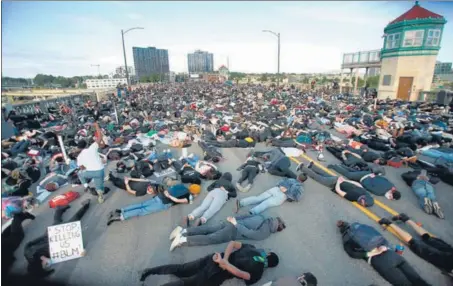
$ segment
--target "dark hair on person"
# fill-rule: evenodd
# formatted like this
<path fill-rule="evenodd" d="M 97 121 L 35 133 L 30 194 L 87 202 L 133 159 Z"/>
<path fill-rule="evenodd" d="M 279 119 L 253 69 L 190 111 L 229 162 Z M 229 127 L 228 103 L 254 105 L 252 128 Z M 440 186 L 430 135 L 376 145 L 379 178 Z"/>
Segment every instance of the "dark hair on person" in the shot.
<path fill-rule="evenodd" d="M 87 145 L 87 142 L 84 140 L 82 140 L 78 142 L 77 147 L 80 149 L 85 149 Z"/>
<path fill-rule="evenodd" d="M 274 252 L 270 252 L 268 256 L 267 255 L 268 267 L 273 268 L 271 267 L 276 267 L 279 263 L 279 257 Z"/>
<path fill-rule="evenodd" d="M 392 195 L 395 200 L 399 200 L 401 197 L 401 193 L 399 191 L 395 190 Z"/>

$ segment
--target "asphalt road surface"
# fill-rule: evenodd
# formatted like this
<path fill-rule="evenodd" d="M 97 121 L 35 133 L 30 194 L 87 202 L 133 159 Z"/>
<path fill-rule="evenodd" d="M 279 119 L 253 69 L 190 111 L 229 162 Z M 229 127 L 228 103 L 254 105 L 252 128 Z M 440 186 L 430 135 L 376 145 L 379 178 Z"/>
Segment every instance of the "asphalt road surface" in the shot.
<path fill-rule="evenodd" d="M 224 251 L 226 244 L 201 247 L 182 247 L 169 252 L 170 243 L 168 236 L 172 229 L 180 223 L 181 217 L 199 205 L 206 194 L 206 181 L 202 193 L 192 205 L 182 205 L 176 206 L 167 211 L 112 224 L 108 228 L 106 224 L 108 213 L 114 209 L 145 200 L 150 198 L 135 198 L 122 190 L 114 189 L 107 195 L 105 203 L 99 206 L 94 196 L 83 193 L 82 188 L 74 189 L 83 195 L 71 204 L 72 206 L 65 215 L 65 219 L 69 217 L 80 207 L 80 203 L 87 198 L 92 198 L 92 205 L 82 220 L 83 238 L 87 253 L 85 257 L 54 265 L 56 272 L 50 276 L 51 280 L 66 282 L 70 285 L 140 285 L 138 271 L 146 268 L 164 264 L 188 262 L 214 252 Z M 339 197 L 323 186 L 308 178 L 305 184 L 301 202 L 285 203 L 281 206 L 267 210 L 266 215 L 279 215 L 285 220 L 287 227 L 283 232 L 275 234 L 263 241 L 249 242 L 258 246 L 276 252 L 280 257 L 280 266 L 267 270 L 258 285 L 280 277 L 311 271 L 317 277 L 319 285 L 390 285 L 363 260 L 357 260 L 350 258 L 343 249 L 339 232 L 335 225 L 337 220 L 366 223 L 379 228 L 377 224 L 346 200 Z M 396 201 L 380 200 L 399 212 L 405 212 L 435 235 L 453 245 L 453 188 L 441 182 L 436 186 L 437 196 L 446 216 L 445 221 L 426 214 L 418 205 L 416 197 L 400 176 L 406 169 L 398 169 L 386 167 L 387 176 L 398 188 L 402 193 L 402 200 Z M 423 278 L 433 285 L 451 285 L 452 280 L 441 274 L 439 270 L 415 255 L 406 247 L 404 256 Z M 24 243 L 44 233 L 53 220 L 53 210 L 45 203 L 36 210 L 37 217 L 35 221 L 24 222 L 26 235 Z M 240 173 L 235 169 L 244 161 L 249 149 L 221 149 L 226 160 L 218 165 L 222 172 L 232 172 L 235 183 Z M 281 178 L 266 174 L 259 174 L 253 187 L 248 193 L 238 193 L 239 198 L 258 194 L 274 186 Z M 233 214 L 234 200 L 230 200 L 209 223 L 216 223 Z M 23 243 L 16 253 L 17 260 L 13 268 L 15 273 L 25 273 L 26 263 L 23 257 Z M 168 276 L 149 276 L 144 285 L 157 286 L 175 279 Z M 376 205 L 369 209 L 379 216 L 390 216 Z M 330 153 L 326 152 L 324 165 L 338 162 Z M 390 233 L 381 231 L 392 244 L 397 244 L 398 240 Z M 227 282 L 223 285 L 246 285 L 239 280 L 235 279 Z M 188 150 L 201 155 L 200 149 L 195 145 Z M 265 150 L 269 148 L 259 143 L 255 150 Z M 308 156 L 315 158 L 316 153 L 308 151 Z M 175 155 L 181 151 L 173 149 Z M 297 164 L 293 163 L 294 171 Z"/>

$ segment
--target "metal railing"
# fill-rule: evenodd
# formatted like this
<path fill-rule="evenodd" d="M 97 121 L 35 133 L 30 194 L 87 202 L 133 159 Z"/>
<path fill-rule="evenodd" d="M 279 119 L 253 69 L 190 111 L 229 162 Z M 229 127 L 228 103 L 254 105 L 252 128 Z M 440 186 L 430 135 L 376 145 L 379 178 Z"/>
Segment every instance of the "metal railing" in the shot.
<path fill-rule="evenodd" d="M 88 101 L 86 100 L 91 100 L 96 101 L 96 97 L 95 93 L 88 93 L 84 94 L 80 94 L 72 95 L 44 100 L 27 102 L 28 103 L 11 104 L 12 107 L 16 112 L 24 114 L 25 113 L 33 113 L 37 104 L 43 112 L 46 112 L 49 107 L 55 107 L 61 103 L 69 105 L 69 104 L 73 105 L 74 103 Z"/>

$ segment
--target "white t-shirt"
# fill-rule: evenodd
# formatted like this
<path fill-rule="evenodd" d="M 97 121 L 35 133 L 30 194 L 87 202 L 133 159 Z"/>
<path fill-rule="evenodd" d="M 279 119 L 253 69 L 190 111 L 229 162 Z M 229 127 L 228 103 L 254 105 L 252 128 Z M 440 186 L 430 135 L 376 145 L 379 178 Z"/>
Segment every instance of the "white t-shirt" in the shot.
<path fill-rule="evenodd" d="M 90 147 L 81 151 L 77 158 L 77 163 L 78 167 L 83 165 L 86 169 L 88 171 L 96 171 L 104 169 L 104 166 L 98 153 L 99 146 L 98 143 L 94 142 L 94 143 L 90 145 Z"/>

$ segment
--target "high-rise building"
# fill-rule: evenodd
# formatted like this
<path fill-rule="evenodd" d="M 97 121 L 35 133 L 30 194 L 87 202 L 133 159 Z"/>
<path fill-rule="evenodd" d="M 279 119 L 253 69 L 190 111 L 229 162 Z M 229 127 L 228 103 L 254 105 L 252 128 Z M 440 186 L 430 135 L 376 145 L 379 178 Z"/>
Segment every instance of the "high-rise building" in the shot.
<path fill-rule="evenodd" d="M 452 63 L 450 62 L 438 62 L 440 61 L 436 62 L 434 72 L 435 75 L 444 74 L 448 74 L 452 73 Z"/>
<path fill-rule="evenodd" d="M 169 73 L 169 63 L 168 50 L 164 49 L 158 49 L 154 47 L 140 48 L 142 47 L 133 47 L 133 53 L 135 72 L 136 76 L 139 78 L 146 76 L 147 77 L 153 74 L 164 74 Z"/>
<path fill-rule="evenodd" d="M 199 50 L 196 50 L 194 53 L 188 54 L 188 67 L 189 73 L 200 73 L 213 72 L 213 68 L 214 64 L 213 59 L 213 55 L 214 54 Z"/>

